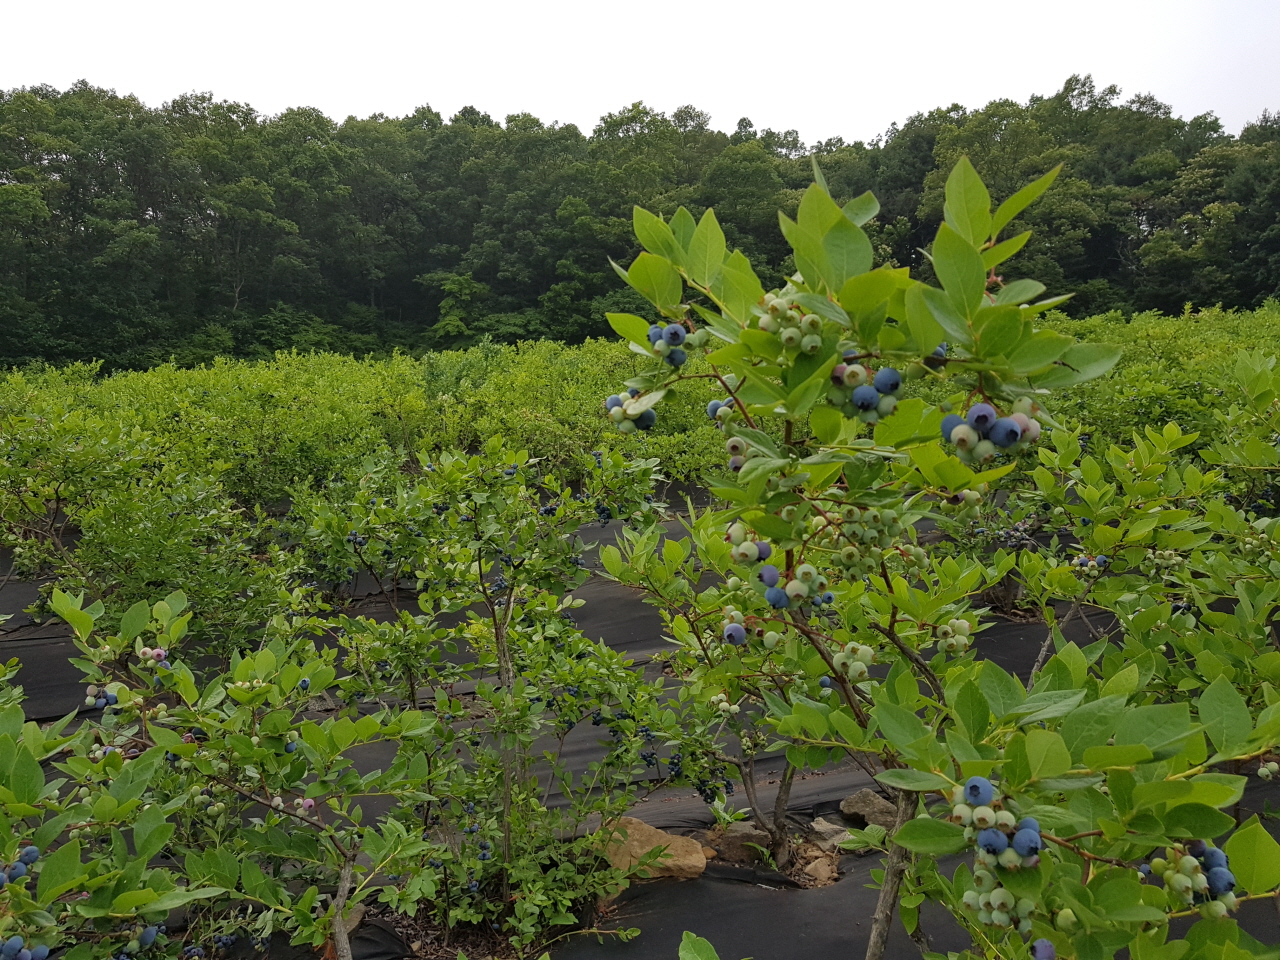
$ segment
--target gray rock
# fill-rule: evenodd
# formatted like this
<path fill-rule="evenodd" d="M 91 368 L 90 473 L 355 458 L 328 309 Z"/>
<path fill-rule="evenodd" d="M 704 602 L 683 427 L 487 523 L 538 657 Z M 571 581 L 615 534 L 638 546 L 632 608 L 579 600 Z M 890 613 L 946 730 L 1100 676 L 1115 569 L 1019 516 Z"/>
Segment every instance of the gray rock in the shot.
<path fill-rule="evenodd" d="M 762 859 L 761 851 L 754 847 L 760 847 L 768 851 L 772 842 L 769 834 L 757 828 L 752 821 L 737 821 L 726 826 L 721 836 L 714 841 L 714 845 L 718 851 L 720 858 L 731 862 L 748 863 L 756 862 Z"/>
<path fill-rule="evenodd" d="M 860 819 L 867 825 L 876 824 L 892 832 L 896 821 L 896 807 L 873 790 L 865 788 L 843 800 L 840 805 L 840 814 L 855 820 Z"/>
<path fill-rule="evenodd" d="M 825 852 L 831 852 L 837 849 L 837 844 L 848 836 L 849 830 L 844 826 L 831 823 L 822 818 L 816 818 L 811 825 L 811 841 Z"/>

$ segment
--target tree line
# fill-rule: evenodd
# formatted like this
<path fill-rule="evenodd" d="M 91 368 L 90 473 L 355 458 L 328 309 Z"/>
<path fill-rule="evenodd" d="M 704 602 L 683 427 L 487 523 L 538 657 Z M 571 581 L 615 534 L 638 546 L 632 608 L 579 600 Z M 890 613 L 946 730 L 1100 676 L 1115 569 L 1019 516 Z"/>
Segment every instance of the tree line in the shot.
<path fill-rule="evenodd" d="M 0 92 L 0 363 L 102 359 L 110 367 L 144 367 L 170 359 L 193 364 L 220 355 L 253 357 L 292 347 L 362 353 L 463 346 L 487 336 L 502 341 L 548 337 L 573 342 L 606 333 L 605 310 L 643 311 L 608 266 L 634 257 L 632 205 L 669 214 L 682 204 L 696 214 L 714 205 L 728 235 L 769 283 L 795 270 L 777 229 L 777 210 L 793 211 L 812 177 L 810 155 L 815 153 L 837 200 L 872 190 L 882 207 L 869 226 L 879 261 L 929 273 L 925 230 L 941 218 L 944 176 L 961 154 L 969 156 L 998 200 L 1059 163 L 1065 167 L 1053 190 L 1023 218 L 1034 239 L 1003 267 L 1007 276 L 1036 276 L 1054 291 L 1074 292 L 1073 314 L 1199 306 L 1254 307 L 1280 294 L 1280 114 L 1267 113 L 1232 136 L 1212 113 L 1184 119 L 1149 94 L 1123 99 L 1119 90 L 1075 75 L 1054 95 L 918 113 L 869 142 L 803 144 L 795 131 L 758 130 L 744 117 L 731 135 L 711 128 L 709 116 L 689 105 L 666 114 L 637 103 L 603 117 L 591 132 L 517 113 L 499 122 L 471 106 L 446 119 L 426 105 L 409 116 L 335 120 L 303 107 L 267 117 L 246 106 L 195 93 L 154 108 L 83 81 L 64 91 L 39 86 Z"/>

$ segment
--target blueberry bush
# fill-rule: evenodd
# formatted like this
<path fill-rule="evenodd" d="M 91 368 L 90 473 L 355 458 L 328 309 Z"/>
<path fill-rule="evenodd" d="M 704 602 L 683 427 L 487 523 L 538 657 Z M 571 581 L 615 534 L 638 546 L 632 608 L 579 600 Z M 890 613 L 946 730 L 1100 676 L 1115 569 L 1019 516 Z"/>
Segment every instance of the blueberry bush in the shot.
<path fill-rule="evenodd" d="M 611 576 L 641 588 L 663 612 L 690 717 L 664 731 L 686 768 L 695 749 L 705 765 L 745 769 L 753 752 L 786 749 L 787 773 L 849 756 L 896 798 L 896 829 L 864 832 L 849 845 L 880 846 L 886 854 L 867 957 L 882 957 L 894 911 L 927 951 L 917 909 L 926 896 L 942 901 L 973 939 L 969 955 L 991 958 L 1198 956 L 1248 955 L 1250 940 L 1229 917 L 1243 899 L 1275 894 L 1280 848 L 1256 821 L 1238 825 L 1231 815 L 1252 765 L 1266 778 L 1280 730 L 1270 679 L 1275 580 L 1269 568 L 1272 521 L 1252 520 L 1222 500 L 1221 474 L 1179 461 L 1177 452 L 1197 439 L 1174 426 L 1149 428 L 1095 459 L 1050 411 L 1053 395 L 1108 373 L 1120 352 L 1034 325 L 1056 303 L 1033 279 L 1003 280 L 998 266 L 1028 240 L 1001 231 L 1053 182 L 1054 170 L 995 207 L 973 168 L 961 159 L 947 180 L 945 215 L 929 253 L 937 288 L 891 268 L 875 269 L 863 224 L 878 208 L 869 194 L 838 207 L 817 170 L 794 219 L 779 216 L 798 271 L 783 288 L 766 291 L 741 253 L 729 251 L 712 211 L 698 221 L 681 209 L 669 221 L 637 209 L 634 228 L 645 250 L 621 275 L 664 318 L 608 317 L 633 350 L 659 361 L 604 402 L 607 416 L 622 432 L 650 429 L 691 378 L 712 378 L 724 393 L 705 410 L 724 435 L 728 469 L 709 488 L 725 508 L 690 516 L 685 540 L 639 530 L 601 556 Z M 1026 683 L 974 653 L 987 597 L 1009 583 L 1051 625 L 1044 651 Z M 1255 433 L 1273 443 L 1271 367 L 1243 360 L 1251 406 L 1227 413 L 1218 462 L 1254 468 L 1238 419 L 1263 418 Z M 1066 642 L 1056 619 L 1064 603 L 1066 618 L 1101 607 L 1118 625 L 1085 648 Z M 749 795 L 752 812 L 773 833 L 775 853 L 786 855 L 784 808 L 767 812 Z M 1171 921 L 1195 913 L 1204 919 L 1191 938 L 1167 941 Z M 918 540 L 931 527 L 950 537 L 930 552 Z M 690 352 L 705 353 L 710 372 L 686 372 Z M 1004 523 L 1001 545 L 981 542 L 990 523 Z"/>

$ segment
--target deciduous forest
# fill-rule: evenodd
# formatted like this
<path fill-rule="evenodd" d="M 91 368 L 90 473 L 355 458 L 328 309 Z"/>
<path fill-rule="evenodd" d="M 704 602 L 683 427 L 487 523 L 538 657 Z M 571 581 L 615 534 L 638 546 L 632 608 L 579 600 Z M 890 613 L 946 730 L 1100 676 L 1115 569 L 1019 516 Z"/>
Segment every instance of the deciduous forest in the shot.
<path fill-rule="evenodd" d="M 198 93 L 156 107 L 83 82 L 63 91 L 39 86 L 0 92 L 0 362 L 104 360 L 107 369 L 143 368 L 171 359 L 186 366 L 222 355 L 253 358 L 290 348 L 366 353 L 468 346 L 486 336 L 506 342 L 546 337 L 572 342 L 606 334 L 606 310 L 644 312 L 642 300 L 619 288 L 608 259 L 625 265 L 639 251 L 630 228 L 634 204 L 668 216 L 682 204 L 698 215 L 711 205 L 766 284 L 778 284 L 796 268 L 777 228 L 777 210 L 794 214 L 818 153 L 834 197 L 841 202 L 871 189 L 881 201 L 880 214 L 866 226 L 878 264 L 908 265 L 928 280 L 926 249 L 942 211 L 944 176 L 966 154 L 999 200 L 1056 165 L 1065 165 L 1053 192 L 1018 221 L 1034 239 L 1003 267 L 1009 277 L 1034 276 L 1075 297 L 1066 308 L 1074 316 L 1155 309 L 1179 313 L 1185 305 L 1254 308 L 1280 291 L 1280 116 L 1267 113 L 1234 135 L 1210 113 L 1183 120 L 1152 95 L 1131 96 L 1076 75 L 1054 94 L 970 110 L 954 105 L 915 114 L 869 142 L 803 144 L 795 131 L 758 130 L 744 117 L 728 135 L 693 105 L 665 114 L 638 102 L 606 116 L 589 132 L 519 113 L 498 121 L 470 106 L 448 119 L 425 105 L 409 116 L 335 120 L 303 106 L 274 116 Z"/>

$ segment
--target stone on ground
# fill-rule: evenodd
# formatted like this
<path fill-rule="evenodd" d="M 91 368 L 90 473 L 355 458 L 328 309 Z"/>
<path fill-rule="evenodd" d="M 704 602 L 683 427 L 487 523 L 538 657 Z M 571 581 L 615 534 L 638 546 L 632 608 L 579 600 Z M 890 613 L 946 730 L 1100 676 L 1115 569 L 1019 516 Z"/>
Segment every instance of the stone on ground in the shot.
<path fill-rule="evenodd" d="M 896 821 L 896 807 L 873 790 L 865 788 L 843 800 L 840 805 L 841 814 L 852 819 L 860 818 L 868 825 L 878 825 L 892 832 Z"/>
<path fill-rule="evenodd" d="M 669 834 L 633 817 L 621 817 L 616 825 L 618 831 L 604 849 L 606 857 L 616 869 L 629 870 L 654 848 L 665 847 L 663 855 L 638 871 L 638 875 L 653 878 L 665 877 L 692 878 L 699 876 L 704 872 L 707 860 L 703 853 L 702 846 L 696 839 Z"/>

